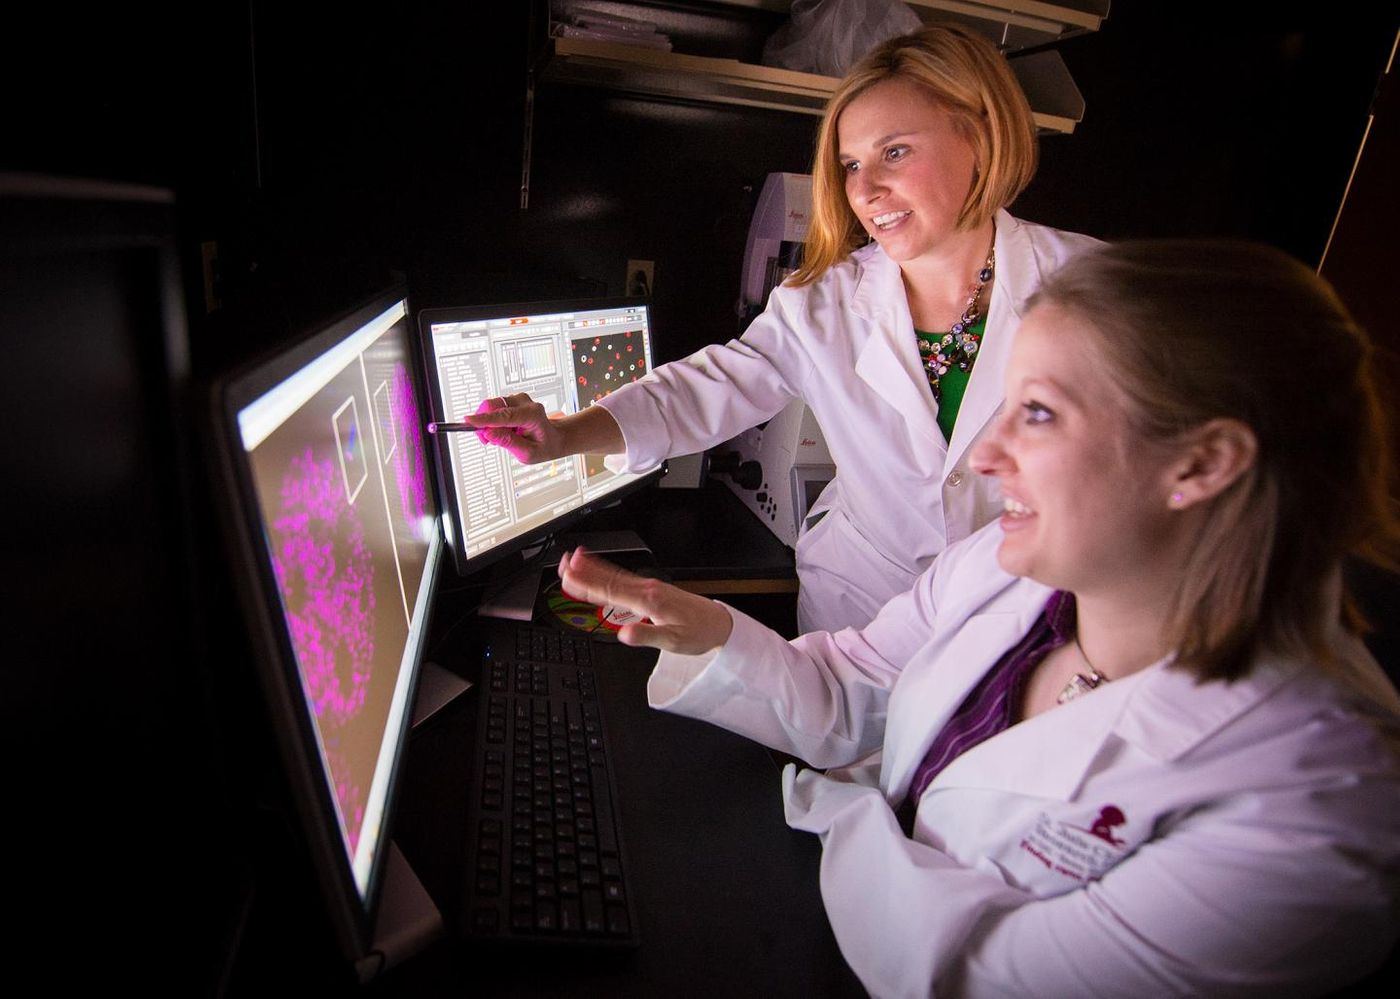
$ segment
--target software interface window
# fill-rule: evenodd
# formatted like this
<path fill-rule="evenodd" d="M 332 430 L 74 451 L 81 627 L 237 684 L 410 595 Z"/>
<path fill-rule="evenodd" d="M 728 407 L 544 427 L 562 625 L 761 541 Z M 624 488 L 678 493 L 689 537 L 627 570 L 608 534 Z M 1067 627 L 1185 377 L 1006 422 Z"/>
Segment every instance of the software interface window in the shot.
<path fill-rule="evenodd" d="M 433 322 L 429 325 L 437 388 L 446 420 L 455 421 L 473 414 L 484 401 L 526 392 L 552 415 L 575 413 L 649 371 L 652 361 L 647 307 L 632 305 L 558 313 Z M 462 511 L 464 555 L 470 558 L 639 478 L 607 469 L 600 455 L 570 456 L 534 465 L 522 464 L 501 448 L 483 445 L 473 433 L 451 435 L 447 447 L 457 508 Z"/>

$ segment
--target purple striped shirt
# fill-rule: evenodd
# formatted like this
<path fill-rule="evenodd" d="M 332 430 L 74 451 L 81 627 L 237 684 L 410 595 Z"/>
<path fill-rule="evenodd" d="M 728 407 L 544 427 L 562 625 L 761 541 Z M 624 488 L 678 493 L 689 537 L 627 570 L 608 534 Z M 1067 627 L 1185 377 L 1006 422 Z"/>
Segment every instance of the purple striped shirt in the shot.
<path fill-rule="evenodd" d="M 1012 713 L 1031 672 L 1050 652 L 1072 640 L 1076 623 L 1076 606 L 1073 593 L 1057 590 L 1048 600 L 1041 614 L 1025 636 L 988 671 L 937 735 L 915 773 L 908 795 L 899 810 L 901 823 L 907 834 L 911 829 L 918 802 L 927 787 L 946 766 L 965 751 L 1009 727 Z"/>

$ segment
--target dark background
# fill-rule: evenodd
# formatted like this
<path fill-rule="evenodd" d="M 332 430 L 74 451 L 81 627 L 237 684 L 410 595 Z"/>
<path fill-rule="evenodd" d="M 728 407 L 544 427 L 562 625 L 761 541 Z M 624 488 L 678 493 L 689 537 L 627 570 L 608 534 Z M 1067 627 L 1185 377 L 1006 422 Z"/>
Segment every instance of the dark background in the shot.
<path fill-rule="evenodd" d="M 0 170 L 125 181 L 173 190 L 194 360 L 201 375 L 297 334 L 302 323 L 360 301 L 394 273 L 407 278 L 416 307 L 622 293 L 628 258 L 654 259 L 658 352 L 665 360 L 736 333 L 735 301 L 749 217 L 766 173 L 808 170 L 815 117 L 644 100 L 547 82 L 536 93 L 529 208 L 520 209 L 528 7 L 524 0 L 350 4 L 209 0 L 200 4 L 52 5 L 9 15 L 0 52 Z M 29 743 L 6 732 L 16 859 L 34 869 L 45 904 L 29 910 L 37 935 L 56 948 L 41 966 L 55 984 L 86 971 L 108 984 L 129 973 L 138 987 L 169 982 L 181 994 L 230 994 L 250 908 L 267 907 L 268 888 L 310 877 L 291 847 L 286 812 L 266 808 L 265 778 L 275 772 L 255 693 L 233 677 L 205 672 L 206 660 L 238 669 L 233 617 L 214 615 L 210 634 L 171 638 L 148 607 L 153 664 L 119 665 L 140 643 L 116 644 L 104 659 L 101 629 L 82 630 L 84 657 L 66 658 L 81 607 L 39 616 L 11 669 L 28 677 L 17 708 L 45 721 Z M 1398 25 L 1382 4 L 1335 14 L 1304 3 L 1236 4 L 1199 0 L 1117 0 L 1101 30 L 1058 44 L 1087 108 L 1074 134 L 1044 139 L 1040 174 L 1012 210 L 1028 219 L 1099 236 L 1226 235 L 1264 239 L 1317 266 L 1327 245 Z M 1394 183 L 1384 175 L 1361 204 L 1334 281 L 1381 338 L 1393 343 L 1400 302 L 1393 279 Z M 781 16 L 675 2 L 661 11 L 681 50 L 753 60 Z M 64 765 L 62 782 L 43 776 L 65 726 L 101 717 L 104 748 Z M 232 605 L 214 554 L 187 569 L 205 607 Z M 328 935 L 311 907 L 289 915 L 290 931 L 319 948 Z M 122 585 L 121 566 L 94 564 L 77 595 Z M 1395 87 L 1374 103 L 1391 107 L 1386 141 L 1393 147 Z M 6 343 L 13 365 L 44 347 Z M 121 872 L 115 896 L 99 890 L 112 870 Z M 121 742 L 139 728 L 140 752 Z M 131 799 L 148 811 L 117 813 Z"/>
<path fill-rule="evenodd" d="M 537 91 L 529 209 L 519 209 L 529 3 L 404 2 L 350 10 L 343 4 L 213 0 L 203 4 L 79 11 L 62 4 L 25 17 L 10 38 L 0 168 L 126 180 L 171 187 L 180 199 L 187 267 L 198 284 L 201 244 L 217 248 L 216 289 L 227 315 L 251 299 L 321 295 L 329 304 L 388 268 L 408 274 L 418 306 L 622 292 L 627 258 L 653 259 L 662 354 L 670 358 L 735 332 L 734 301 L 748 220 L 766 172 L 808 170 L 815 118 L 778 112 L 642 101 L 599 90 L 545 83 Z M 1103 237 L 1222 234 L 1262 238 L 1315 265 L 1321 259 L 1394 37 L 1397 17 L 1382 4 L 1325 17 L 1314 4 L 1118 1 L 1098 32 L 1065 39 L 1058 46 L 1087 103 L 1084 120 L 1072 135 L 1045 138 L 1039 175 L 1013 209 L 1025 218 Z M 658 15 L 685 51 L 756 59 L 765 36 L 783 22 L 779 14 L 678 3 Z M 205 323 L 202 290 L 192 289 L 194 336 L 255 335 L 230 320 Z"/>

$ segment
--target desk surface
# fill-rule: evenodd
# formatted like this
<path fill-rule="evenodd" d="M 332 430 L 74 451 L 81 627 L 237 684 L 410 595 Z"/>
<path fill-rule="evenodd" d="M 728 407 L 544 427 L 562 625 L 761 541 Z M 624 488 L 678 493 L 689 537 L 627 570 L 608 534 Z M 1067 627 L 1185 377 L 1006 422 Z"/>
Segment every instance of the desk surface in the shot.
<path fill-rule="evenodd" d="M 455 934 L 466 881 L 467 798 L 479 687 L 474 687 L 417 728 L 411 737 L 396 804 L 395 843 L 445 918 L 445 936 L 361 989 L 331 943 L 305 863 L 283 846 L 284 867 L 263 866 L 237 963 L 219 994 L 230 997 L 268 994 L 420 996 L 669 996 L 857 997 L 865 994 L 839 954 L 822 906 L 818 885 L 819 841 L 787 827 L 782 816 L 779 763 L 768 749 L 715 727 L 653 710 L 646 705 L 645 686 L 656 653 L 607 643 L 600 655 L 598 685 L 605 712 L 641 945 L 636 951 L 600 958 L 532 949 L 510 963 Z M 473 616 L 444 594 L 433 631 L 450 635 L 435 659 L 468 679 L 476 680 L 481 646 L 495 629 L 517 625 Z"/>
<path fill-rule="evenodd" d="M 393 994 L 451 994 L 647 996 L 726 995 L 837 997 L 865 994 L 840 957 L 825 916 L 818 889 L 819 843 L 814 836 L 789 830 L 782 818 L 779 764 L 763 747 L 709 725 L 649 709 L 644 688 L 655 653 L 612 645 L 602 654 L 597 679 L 605 710 L 633 896 L 643 943 L 635 953 L 595 960 L 534 952 L 508 965 L 451 938 L 387 974 L 381 986 Z M 414 737 L 396 841 L 448 921 L 455 924 L 465 876 L 466 796 L 476 690 L 427 723 Z M 477 638 L 485 638 L 495 623 L 484 621 Z M 460 663 L 465 675 L 474 665 L 474 654 Z"/>

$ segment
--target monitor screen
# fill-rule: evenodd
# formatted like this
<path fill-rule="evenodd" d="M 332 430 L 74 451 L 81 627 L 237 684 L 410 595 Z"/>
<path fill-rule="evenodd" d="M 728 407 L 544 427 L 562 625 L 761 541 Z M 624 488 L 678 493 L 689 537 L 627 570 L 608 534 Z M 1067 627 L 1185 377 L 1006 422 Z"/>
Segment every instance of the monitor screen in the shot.
<path fill-rule="evenodd" d="M 436 419 L 454 423 L 475 412 L 485 400 L 526 392 L 552 415 L 575 413 L 647 373 L 653 364 L 652 327 L 649 303 L 632 298 L 545 302 L 451 309 L 424 309 L 419 314 L 420 331 L 427 347 L 430 393 Z M 466 574 L 549 535 L 601 504 L 657 478 L 660 471 L 641 475 L 618 473 L 606 467 L 602 455 L 578 455 L 526 466 L 500 448 L 481 443 L 475 433 L 438 434 L 447 534 L 460 573 Z"/>
<path fill-rule="evenodd" d="M 230 507 L 230 541 L 275 729 L 341 941 L 354 958 L 365 953 L 388 846 L 386 831 L 399 764 L 412 718 L 412 704 L 442 543 L 422 427 L 422 399 L 406 299 L 390 292 L 309 333 L 298 343 L 253 367 L 219 381 L 215 395 L 216 441 Z"/>

